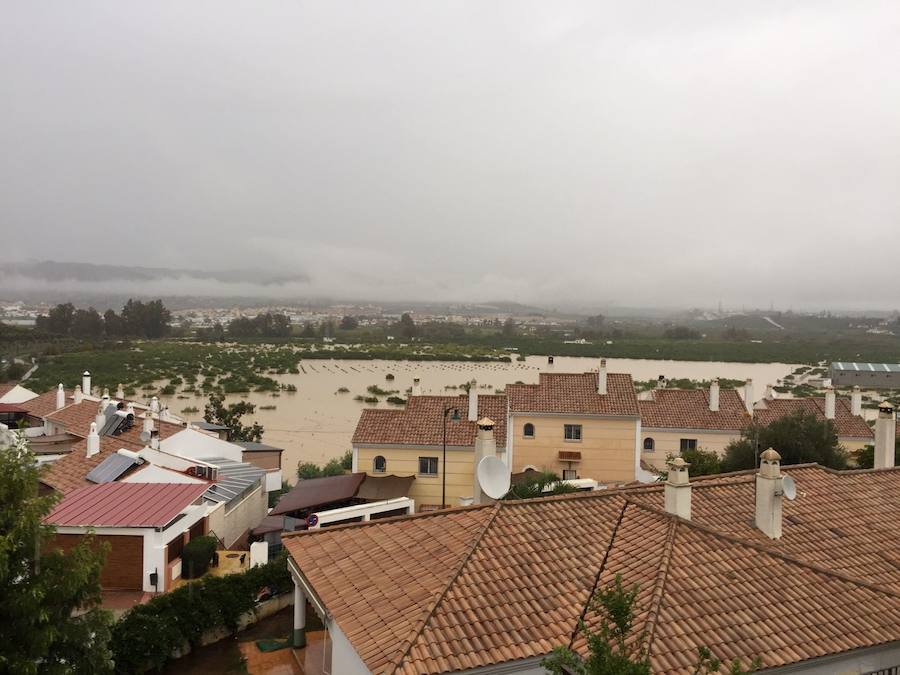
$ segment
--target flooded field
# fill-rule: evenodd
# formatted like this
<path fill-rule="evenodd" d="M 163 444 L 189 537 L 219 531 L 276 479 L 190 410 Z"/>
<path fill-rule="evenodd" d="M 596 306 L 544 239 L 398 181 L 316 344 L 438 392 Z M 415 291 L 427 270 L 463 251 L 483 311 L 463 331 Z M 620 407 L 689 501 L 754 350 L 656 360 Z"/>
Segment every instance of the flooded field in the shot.
<path fill-rule="evenodd" d="M 369 407 L 392 408 L 383 395 L 378 405 L 355 401 L 354 396 L 368 396 L 367 387 L 375 385 L 384 390 L 396 390 L 403 399 L 416 377 L 420 378 L 423 393 L 437 395 L 461 393 L 459 387 L 471 379 L 476 379 L 481 393 L 491 393 L 515 382 L 536 383 L 540 372 L 584 372 L 598 369 L 599 359 L 557 356 L 553 365 L 548 365 L 546 357 L 533 356 L 523 362 L 499 363 L 321 360 L 301 360 L 299 374 L 272 376 L 284 385 L 295 385 L 297 392 L 233 394 L 228 397 L 228 401 L 247 400 L 257 405 L 255 417 L 265 428 L 264 442 L 284 449 L 283 462 L 285 476 L 293 480 L 293 470 L 299 461 L 322 463 L 347 451 L 362 408 Z M 646 380 L 664 375 L 668 378 L 710 379 L 716 377 L 742 380 L 751 377 L 754 381 L 756 398 L 762 398 L 767 383 L 775 383 L 793 370 L 796 365 L 777 363 L 762 364 L 682 361 L 611 359 L 607 361 L 609 372 L 629 372 L 635 380 Z M 163 397 L 171 410 L 191 420 L 201 420 L 206 397 L 201 394 L 187 398 Z M 182 413 L 183 409 L 193 406 L 200 409 L 198 413 Z M 339 394 L 341 387 L 349 390 Z"/>

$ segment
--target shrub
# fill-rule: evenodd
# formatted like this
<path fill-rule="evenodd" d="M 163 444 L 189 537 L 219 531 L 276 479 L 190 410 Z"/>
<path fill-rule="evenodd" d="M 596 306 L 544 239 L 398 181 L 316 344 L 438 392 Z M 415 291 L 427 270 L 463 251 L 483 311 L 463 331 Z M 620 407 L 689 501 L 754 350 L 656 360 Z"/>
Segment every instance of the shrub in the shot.
<path fill-rule="evenodd" d="M 201 536 L 191 540 L 184 546 L 182 554 L 182 576 L 186 579 L 197 578 L 205 574 L 212 561 L 213 555 L 216 549 L 216 539 L 211 536 Z"/>
<path fill-rule="evenodd" d="M 301 462 L 298 466 L 297 473 L 298 479 L 302 480 L 309 479 L 318 478 L 322 476 L 322 471 L 320 467 L 314 463 L 306 462 Z"/>

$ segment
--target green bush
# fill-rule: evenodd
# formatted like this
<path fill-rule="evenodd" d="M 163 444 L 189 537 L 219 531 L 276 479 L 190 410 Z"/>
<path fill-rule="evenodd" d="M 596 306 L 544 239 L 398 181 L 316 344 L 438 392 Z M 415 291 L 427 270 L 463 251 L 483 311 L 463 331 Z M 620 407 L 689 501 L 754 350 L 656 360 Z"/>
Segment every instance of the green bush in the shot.
<path fill-rule="evenodd" d="M 201 577 L 208 569 L 212 561 L 213 555 L 216 549 L 216 539 L 211 536 L 202 536 L 190 540 L 183 548 L 182 557 L 182 576 L 186 579 L 191 579 Z"/>
<path fill-rule="evenodd" d="M 258 592 L 265 587 L 272 587 L 279 593 L 290 591 L 292 583 L 286 562 L 286 555 L 282 554 L 265 565 L 252 568 L 246 572 L 219 577 L 208 577 L 155 597 L 147 603 L 132 608 L 113 626 L 111 644 L 117 674 L 141 673 L 150 668 L 161 669 L 174 653 L 187 645 L 198 646 L 205 632 L 222 628 L 232 631 L 236 630 L 240 617 L 254 608 Z"/>

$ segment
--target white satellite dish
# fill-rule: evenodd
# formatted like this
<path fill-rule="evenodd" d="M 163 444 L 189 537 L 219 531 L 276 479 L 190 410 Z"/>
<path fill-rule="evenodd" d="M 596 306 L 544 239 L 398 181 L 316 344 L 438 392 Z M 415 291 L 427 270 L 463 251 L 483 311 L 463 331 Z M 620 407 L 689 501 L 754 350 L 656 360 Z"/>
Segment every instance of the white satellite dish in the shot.
<path fill-rule="evenodd" d="M 796 499 L 797 494 L 796 483 L 793 478 L 787 475 L 782 475 L 782 492 L 785 497 L 790 500 Z"/>
<path fill-rule="evenodd" d="M 145 430 L 146 431 L 142 431 L 139 435 L 140 440 L 144 443 L 148 443 L 151 439 L 151 434 L 150 432 Z"/>
<path fill-rule="evenodd" d="M 477 478 L 482 491 L 489 497 L 493 499 L 500 499 L 510 490 L 510 473 L 508 468 L 504 462 L 494 456 L 486 456 L 478 464 L 476 472 Z"/>

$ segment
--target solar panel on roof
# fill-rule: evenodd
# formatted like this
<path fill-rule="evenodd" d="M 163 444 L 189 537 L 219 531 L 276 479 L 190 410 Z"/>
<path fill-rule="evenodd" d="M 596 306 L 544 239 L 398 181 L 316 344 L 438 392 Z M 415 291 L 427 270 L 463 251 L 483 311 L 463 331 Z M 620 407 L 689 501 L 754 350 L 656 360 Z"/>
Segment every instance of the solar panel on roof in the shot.
<path fill-rule="evenodd" d="M 142 462 L 139 460 L 116 453 L 108 457 L 91 471 L 87 474 L 86 479 L 99 484 L 113 482 L 134 465 Z"/>

